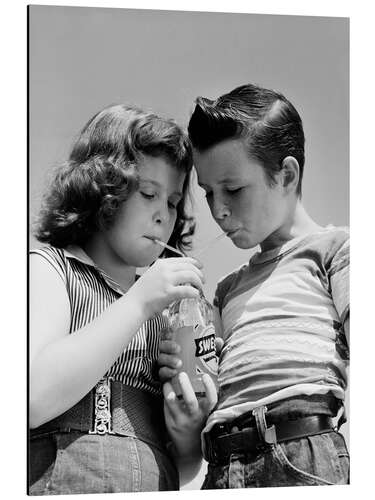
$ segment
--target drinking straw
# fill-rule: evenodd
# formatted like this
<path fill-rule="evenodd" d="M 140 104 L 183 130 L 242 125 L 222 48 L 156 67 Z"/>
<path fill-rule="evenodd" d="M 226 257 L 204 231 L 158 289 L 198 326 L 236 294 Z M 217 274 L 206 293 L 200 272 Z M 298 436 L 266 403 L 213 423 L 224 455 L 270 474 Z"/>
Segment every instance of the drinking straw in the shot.
<path fill-rule="evenodd" d="M 168 249 L 173 252 L 183 257 L 186 257 L 186 255 L 179 250 L 167 244 L 156 238 L 151 238 L 154 242 L 159 244 L 161 246 Z"/>
<path fill-rule="evenodd" d="M 198 257 L 197 256 L 202 254 L 214 244 L 215 244 L 224 237 L 226 236 L 226 234 L 225 232 L 218 235 L 218 236 L 214 238 L 210 241 L 204 246 L 199 250 L 196 252 L 194 252 L 194 257 Z"/>
<path fill-rule="evenodd" d="M 193 257 L 196 258 L 197 256 L 202 254 L 215 243 L 216 243 L 225 236 L 226 236 L 226 233 L 222 233 L 210 241 L 203 247 L 197 252 L 194 253 Z M 173 252 L 181 256 L 186 257 L 186 255 L 179 250 L 169 245 L 158 239 L 153 237 L 152 240 L 156 243 L 163 247 L 168 249 Z"/>

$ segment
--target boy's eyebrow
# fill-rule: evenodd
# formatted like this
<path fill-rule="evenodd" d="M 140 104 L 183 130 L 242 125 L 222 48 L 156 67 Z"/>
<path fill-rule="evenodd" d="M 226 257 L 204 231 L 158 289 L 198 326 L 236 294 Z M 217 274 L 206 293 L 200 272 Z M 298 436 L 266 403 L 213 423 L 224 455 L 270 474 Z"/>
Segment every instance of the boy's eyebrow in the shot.
<path fill-rule="evenodd" d="M 235 177 L 228 177 L 223 179 L 219 181 L 218 180 L 218 184 L 233 183 L 234 181 L 234 183 L 238 182 L 242 182 L 242 179 Z"/>
<path fill-rule="evenodd" d="M 230 183 L 243 182 L 243 179 L 241 179 L 236 177 L 230 178 L 232 177 L 228 177 L 218 181 L 217 184 L 221 185 L 222 184 Z M 198 184 L 201 188 L 202 187 L 206 186 L 206 184 L 198 182 Z"/>
<path fill-rule="evenodd" d="M 162 187 L 162 184 L 152 179 L 144 178 L 140 177 L 139 180 L 139 182 L 144 182 L 149 183 L 159 188 Z M 183 193 L 179 191 L 176 191 L 171 194 L 179 196 L 181 199 L 183 195 Z"/>

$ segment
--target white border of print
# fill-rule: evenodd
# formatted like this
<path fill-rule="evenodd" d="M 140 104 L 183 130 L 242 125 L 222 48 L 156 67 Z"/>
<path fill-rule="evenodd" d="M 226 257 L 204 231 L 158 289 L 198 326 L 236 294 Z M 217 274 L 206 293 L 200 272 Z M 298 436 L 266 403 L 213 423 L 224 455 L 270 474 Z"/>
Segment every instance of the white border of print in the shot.
<path fill-rule="evenodd" d="M 373 292 L 374 274 L 373 256 L 374 242 L 374 223 L 369 219 L 374 210 L 371 204 L 375 184 L 373 151 L 368 147 L 374 143 L 372 118 L 375 114 L 372 92 L 375 87 L 373 67 L 374 28 L 370 2 L 365 0 L 347 1 L 322 0 L 306 1 L 271 0 L 217 1 L 194 0 L 182 1 L 116 1 L 54 2 L 10 0 L 1 4 L 1 94 L 2 184 L 1 195 L 2 233 L 1 256 L 3 285 L 1 294 L 2 314 L 2 396 L 1 427 L 2 473 L 1 492 L 6 499 L 25 497 L 26 483 L 26 238 L 27 233 L 26 220 L 26 141 L 27 137 L 26 122 L 26 4 L 200 11 L 259 13 L 268 14 L 351 17 L 351 225 L 352 245 L 351 300 L 352 310 L 351 427 L 351 486 L 345 487 L 299 488 L 251 490 L 253 498 L 272 498 L 276 495 L 293 499 L 302 495 L 307 499 L 317 495 L 323 498 L 351 498 L 355 494 L 373 486 L 372 463 L 370 457 L 374 408 L 371 381 L 375 378 L 371 372 L 374 347 L 374 328 L 369 316 L 375 296 Z M 138 500 L 158 497 L 179 498 L 192 496 L 202 498 L 226 497 L 226 491 L 185 491 L 181 492 L 139 494 L 127 496 Z M 246 490 L 234 490 L 230 493 L 239 498 L 249 498 Z M 102 495 L 86 495 L 84 498 L 97 500 L 109 497 Z M 82 497 L 70 494 L 69 499 Z"/>

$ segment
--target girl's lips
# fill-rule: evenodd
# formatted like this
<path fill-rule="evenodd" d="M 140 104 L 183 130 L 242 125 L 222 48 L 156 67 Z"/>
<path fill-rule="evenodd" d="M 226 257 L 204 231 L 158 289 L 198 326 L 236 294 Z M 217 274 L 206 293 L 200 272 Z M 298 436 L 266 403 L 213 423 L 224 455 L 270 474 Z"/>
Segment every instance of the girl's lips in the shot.
<path fill-rule="evenodd" d="M 147 239 L 148 239 L 154 242 L 155 244 L 155 239 L 159 239 L 157 237 L 148 235 L 143 236 Z"/>

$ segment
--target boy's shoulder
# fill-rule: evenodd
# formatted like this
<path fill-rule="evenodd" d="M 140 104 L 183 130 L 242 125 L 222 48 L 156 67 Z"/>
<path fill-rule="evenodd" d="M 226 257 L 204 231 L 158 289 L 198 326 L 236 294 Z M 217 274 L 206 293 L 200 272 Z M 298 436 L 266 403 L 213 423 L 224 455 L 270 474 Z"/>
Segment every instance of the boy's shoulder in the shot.
<path fill-rule="evenodd" d="M 229 282 L 231 282 L 236 279 L 236 277 L 243 273 L 249 266 L 249 262 L 245 262 L 236 267 L 235 269 L 228 273 L 224 275 L 218 280 L 218 284 L 223 284 Z"/>
<path fill-rule="evenodd" d="M 306 239 L 305 245 L 302 245 L 313 249 L 320 253 L 324 261 L 328 263 L 342 253 L 349 253 L 350 237 L 349 228 L 344 226 L 340 227 L 332 226 L 328 226 L 322 231 L 320 231 L 315 234 L 311 235 L 311 237 Z"/>
<path fill-rule="evenodd" d="M 306 237 L 299 239 L 297 243 L 290 242 L 285 248 L 285 252 L 281 251 L 279 255 L 270 260 L 271 264 L 287 255 L 292 259 L 304 255 L 308 256 L 320 262 L 325 267 L 327 271 L 334 266 L 336 262 L 344 258 L 347 262 L 349 258 L 349 228 L 344 226 L 336 226 L 330 225 Z M 214 305 L 219 306 L 226 295 L 237 286 L 241 286 L 242 280 L 248 280 L 250 264 L 257 257 L 257 253 L 247 262 L 242 264 L 229 273 L 220 278 L 217 284 L 214 301 Z M 264 265 L 268 265 L 265 260 Z"/>
<path fill-rule="evenodd" d="M 215 296 L 214 301 L 214 305 L 218 307 L 221 300 L 227 293 L 229 289 L 233 287 L 237 281 L 239 281 L 244 272 L 249 268 L 249 261 L 240 265 L 233 270 L 229 273 L 221 277 L 218 281 L 216 288 Z"/>
<path fill-rule="evenodd" d="M 341 244 L 349 240 L 350 236 L 349 227 L 345 226 L 337 226 L 329 225 L 322 230 L 312 235 L 312 238 L 319 241 L 326 242 L 334 245 L 337 244 Z"/>

